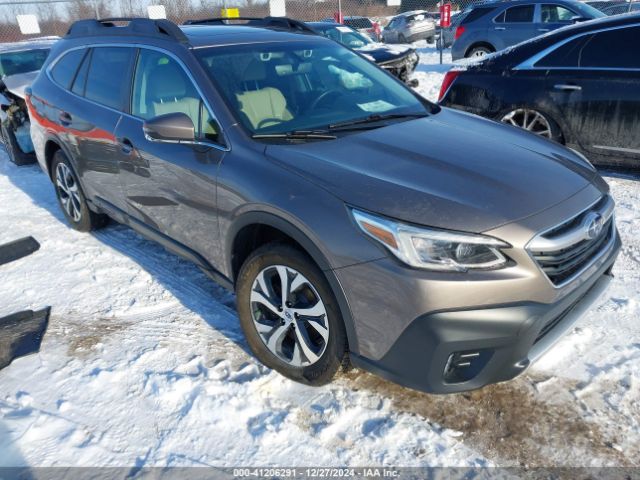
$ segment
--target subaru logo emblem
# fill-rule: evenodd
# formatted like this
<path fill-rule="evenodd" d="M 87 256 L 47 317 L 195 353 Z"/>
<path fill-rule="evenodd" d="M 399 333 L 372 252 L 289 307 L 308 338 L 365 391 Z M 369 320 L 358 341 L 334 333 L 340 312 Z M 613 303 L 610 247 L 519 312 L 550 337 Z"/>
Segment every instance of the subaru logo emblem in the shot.
<path fill-rule="evenodd" d="M 288 310 L 287 312 L 286 310 L 285 315 L 287 318 L 287 319 L 291 320 L 292 316 L 291 318 L 291 314 Z"/>
<path fill-rule="evenodd" d="M 590 213 L 585 220 L 586 234 L 588 239 L 594 239 L 598 237 L 601 233 L 603 229 L 603 219 L 601 215 L 597 213 Z"/>

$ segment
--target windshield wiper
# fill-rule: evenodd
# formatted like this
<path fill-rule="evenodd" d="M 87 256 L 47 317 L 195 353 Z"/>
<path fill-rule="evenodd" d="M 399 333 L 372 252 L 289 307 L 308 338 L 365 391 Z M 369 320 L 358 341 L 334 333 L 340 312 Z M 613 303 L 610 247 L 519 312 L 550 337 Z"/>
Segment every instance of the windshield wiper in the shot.
<path fill-rule="evenodd" d="M 422 118 L 429 115 L 426 113 L 408 113 L 406 114 L 376 114 L 370 115 L 364 118 L 331 124 L 327 127 L 331 130 L 343 129 L 341 128 L 380 122 L 379 121 L 404 118 Z M 368 126 L 362 128 L 378 128 L 376 127 Z"/>
<path fill-rule="evenodd" d="M 336 136 L 322 131 L 317 131 L 297 130 L 283 133 L 272 133 L 256 134 L 252 135 L 252 138 L 257 139 L 277 139 L 304 140 L 308 139 L 315 140 L 329 140 L 336 139 Z"/>

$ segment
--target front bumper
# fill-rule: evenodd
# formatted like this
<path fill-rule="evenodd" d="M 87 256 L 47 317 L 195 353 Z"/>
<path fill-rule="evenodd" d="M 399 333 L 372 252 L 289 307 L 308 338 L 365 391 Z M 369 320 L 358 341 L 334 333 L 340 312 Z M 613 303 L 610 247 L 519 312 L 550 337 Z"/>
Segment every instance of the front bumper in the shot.
<path fill-rule="evenodd" d="M 410 76 L 415 70 L 419 61 L 419 56 L 409 54 L 401 58 L 388 62 L 377 64 L 382 68 L 398 78 L 404 82 L 408 82 Z"/>
<path fill-rule="evenodd" d="M 584 312 L 600 299 L 611 279 L 611 270 L 621 246 L 620 238 L 616 232 L 611 245 L 581 276 L 565 288 L 553 288 L 545 277 L 526 269 L 509 274 L 508 269 L 492 273 L 504 275 L 497 281 L 481 274 L 469 275 L 466 279 L 444 278 L 407 270 L 389 258 L 338 271 L 341 284 L 355 285 L 356 295 L 347 293 L 355 319 L 360 350 L 351 357 L 355 365 L 404 386 L 432 393 L 451 393 L 480 388 L 486 385 L 511 379 L 522 372 L 558 340 Z M 374 294 L 360 298 L 365 288 Z M 384 306 L 380 306 L 380 296 L 384 296 Z M 407 316 L 414 320 L 402 322 Z"/>

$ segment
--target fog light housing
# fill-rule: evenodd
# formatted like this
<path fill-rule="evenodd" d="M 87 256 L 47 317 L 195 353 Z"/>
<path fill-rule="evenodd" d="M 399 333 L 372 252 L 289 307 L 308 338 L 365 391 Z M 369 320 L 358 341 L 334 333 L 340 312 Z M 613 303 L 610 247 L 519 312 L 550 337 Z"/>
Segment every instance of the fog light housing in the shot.
<path fill-rule="evenodd" d="M 466 382 L 476 377 L 489 361 L 493 354 L 493 350 L 486 349 L 484 350 L 475 350 L 455 352 L 449 356 L 445 366 L 443 374 L 444 382 L 450 384 Z"/>

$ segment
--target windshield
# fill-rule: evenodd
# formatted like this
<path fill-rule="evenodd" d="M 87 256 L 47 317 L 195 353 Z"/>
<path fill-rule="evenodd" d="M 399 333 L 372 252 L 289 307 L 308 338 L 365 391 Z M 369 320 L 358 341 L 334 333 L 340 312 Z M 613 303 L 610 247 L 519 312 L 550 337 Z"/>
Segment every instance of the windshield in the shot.
<path fill-rule="evenodd" d="M 199 49 L 194 51 L 236 116 L 248 130 L 255 134 L 283 133 L 302 130 L 320 130 L 339 123 L 363 119 L 373 116 L 424 114 L 428 113 L 426 106 L 407 88 L 371 63 L 357 54 L 333 42 L 324 41 L 239 45 Z"/>
<path fill-rule="evenodd" d="M 46 59 L 49 53 L 49 49 L 38 49 L 36 50 L 30 50 L 4 53 L 0 54 L 0 77 L 9 76 L 17 74 L 40 70 Z"/>
<path fill-rule="evenodd" d="M 334 26 L 336 27 L 324 28 L 321 31 L 322 35 L 346 46 L 355 49 L 363 47 L 374 42 L 368 37 L 346 26 Z"/>

